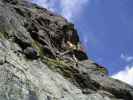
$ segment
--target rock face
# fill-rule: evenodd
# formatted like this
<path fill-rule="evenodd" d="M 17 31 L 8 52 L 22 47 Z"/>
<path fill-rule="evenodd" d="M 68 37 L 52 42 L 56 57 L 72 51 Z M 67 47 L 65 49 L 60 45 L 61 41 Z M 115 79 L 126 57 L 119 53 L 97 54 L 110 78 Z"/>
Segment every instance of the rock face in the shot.
<path fill-rule="evenodd" d="M 80 44 L 79 38 L 76 30 L 74 27 L 74 25 L 62 17 L 54 14 L 47 10 L 29 2 L 21 0 L 0 0 L 0 100 L 133 100 L 133 87 L 114 79 L 108 77 L 108 71 L 103 67 L 99 65 L 88 59 L 86 53 L 82 49 L 78 48 Z"/>

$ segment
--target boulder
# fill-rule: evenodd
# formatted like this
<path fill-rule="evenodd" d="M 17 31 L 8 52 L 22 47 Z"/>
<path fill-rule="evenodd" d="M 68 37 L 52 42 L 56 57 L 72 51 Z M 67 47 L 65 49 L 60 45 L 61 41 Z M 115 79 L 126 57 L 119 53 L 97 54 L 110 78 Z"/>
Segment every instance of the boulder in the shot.
<path fill-rule="evenodd" d="M 25 54 L 27 58 L 32 59 L 37 59 L 38 58 L 38 54 L 36 49 L 31 47 L 26 47 L 28 48 L 24 49 L 24 54 Z"/>

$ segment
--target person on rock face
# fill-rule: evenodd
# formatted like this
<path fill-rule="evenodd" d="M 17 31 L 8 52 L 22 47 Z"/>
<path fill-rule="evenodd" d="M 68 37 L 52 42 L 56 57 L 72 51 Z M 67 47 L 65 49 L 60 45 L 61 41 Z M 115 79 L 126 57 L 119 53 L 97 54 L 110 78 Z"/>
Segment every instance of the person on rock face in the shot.
<path fill-rule="evenodd" d="M 70 46 L 67 48 L 74 50 L 80 51 L 81 52 L 85 52 L 84 48 L 82 47 L 80 43 L 77 43 L 77 45 L 73 44 L 69 41 L 67 41 L 67 45 Z"/>
<path fill-rule="evenodd" d="M 81 58 L 80 56 L 82 56 L 82 58 L 83 59 L 84 59 L 88 58 L 83 55 L 87 55 L 85 53 L 85 51 L 81 45 L 78 35 L 77 31 L 74 29 L 74 25 L 70 23 L 68 24 L 64 26 L 63 25 L 64 35 L 65 33 L 64 37 L 65 36 L 62 43 L 62 47 L 65 51 L 63 53 L 62 52 L 60 56 L 66 55 L 67 54 L 72 55 L 73 60 L 76 62 L 78 62 L 79 59 L 77 58 Z M 81 55 L 79 55 L 77 54 L 80 53 Z"/>
<path fill-rule="evenodd" d="M 76 49 L 76 46 L 69 41 L 67 41 L 68 48 L 71 49 Z"/>
<path fill-rule="evenodd" d="M 67 41 L 66 45 L 67 51 L 62 54 L 64 55 L 69 53 L 73 56 L 72 57 L 76 64 L 77 67 L 78 65 L 78 59 L 79 57 L 77 59 L 77 55 L 76 57 L 75 52 L 79 52 L 84 53 L 85 52 L 83 48 L 82 48 L 80 43 L 76 43 L 78 44 L 76 45 L 69 41 Z M 78 56 L 79 56 L 79 55 L 78 54 Z"/>

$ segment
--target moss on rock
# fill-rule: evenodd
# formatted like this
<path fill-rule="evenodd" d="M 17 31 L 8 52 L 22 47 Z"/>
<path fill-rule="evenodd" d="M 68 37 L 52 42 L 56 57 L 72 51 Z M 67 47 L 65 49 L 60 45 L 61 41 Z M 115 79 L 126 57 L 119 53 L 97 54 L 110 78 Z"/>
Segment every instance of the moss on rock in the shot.
<path fill-rule="evenodd" d="M 64 77 L 68 78 L 72 78 L 73 74 L 73 68 L 70 64 L 66 63 L 62 60 L 57 59 L 59 60 L 57 60 L 46 57 L 43 57 L 42 61 L 46 64 L 47 64 L 49 68 L 56 72 L 58 72 L 64 76 Z"/>
<path fill-rule="evenodd" d="M 4 32 L 0 32 L 0 38 L 8 38 L 8 33 Z"/>
<path fill-rule="evenodd" d="M 42 45 L 37 42 L 38 41 L 33 41 L 32 43 L 32 47 L 36 49 L 38 53 L 39 56 L 42 57 L 43 57 L 44 53 L 42 47 L 40 46 Z"/>

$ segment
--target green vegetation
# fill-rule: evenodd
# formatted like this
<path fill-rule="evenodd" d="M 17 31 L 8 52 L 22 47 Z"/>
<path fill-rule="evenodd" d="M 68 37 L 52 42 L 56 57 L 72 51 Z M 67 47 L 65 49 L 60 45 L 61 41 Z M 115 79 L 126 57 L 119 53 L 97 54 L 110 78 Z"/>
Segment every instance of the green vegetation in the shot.
<path fill-rule="evenodd" d="M 46 64 L 47 64 L 49 68 L 56 72 L 58 72 L 63 75 L 63 76 L 67 78 L 71 78 L 73 74 L 73 67 L 72 67 L 68 64 L 66 63 L 62 60 L 57 60 L 45 57 L 41 60 Z"/>
<path fill-rule="evenodd" d="M 8 38 L 8 36 L 9 38 L 8 33 L 4 32 L 0 32 L 0 38 L 4 39 L 2 38 Z"/>
<path fill-rule="evenodd" d="M 43 60 L 44 58 L 47 62 L 47 64 L 57 66 L 59 65 L 64 66 L 69 66 L 62 60 L 57 59 L 59 60 L 57 60 L 46 57 L 43 57 Z"/>
<path fill-rule="evenodd" d="M 38 55 L 41 57 L 43 57 L 44 53 L 40 43 L 36 42 L 38 41 L 33 41 L 32 46 L 34 48 L 38 51 Z"/>
<path fill-rule="evenodd" d="M 30 11 L 36 13 L 38 10 L 39 9 L 33 8 L 31 9 L 30 10 Z"/>
<path fill-rule="evenodd" d="M 97 70 L 102 74 L 107 74 L 108 73 L 106 69 L 104 68 L 98 68 Z"/>

